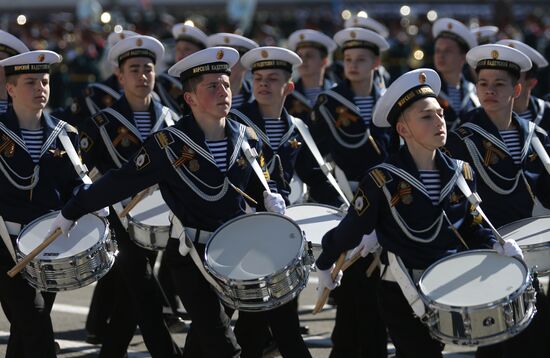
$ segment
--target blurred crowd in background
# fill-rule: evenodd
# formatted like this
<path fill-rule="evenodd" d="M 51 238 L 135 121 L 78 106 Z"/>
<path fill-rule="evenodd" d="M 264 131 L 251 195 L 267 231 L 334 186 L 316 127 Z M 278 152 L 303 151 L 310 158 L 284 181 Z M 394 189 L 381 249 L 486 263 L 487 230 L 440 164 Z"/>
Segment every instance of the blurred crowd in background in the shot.
<path fill-rule="evenodd" d="M 499 30 L 494 40 L 509 38 L 518 39 L 534 48 L 550 59 L 550 7 L 542 1 L 501 1 L 458 2 L 436 1 L 421 3 L 414 1 L 400 3 L 395 1 L 356 2 L 352 1 L 298 1 L 288 2 L 244 0 L 220 2 L 216 1 L 203 3 L 180 1 L 178 5 L 157 5 L 155 0 L 136 0 L 134 5 L 127 1 L 121 4 L 117 1 L 78 0 L 72 9 L 45 7 L 38 1 L 36 7 L 27 7 L 23 10 L 3 9 L 0 3 L 0 28 L 17 36 L 32 49 L 50 49 L 63 55 L 63 63 L 52 72 L 52 91 L 50 102 L 52 108 L 64 106 L 89 83 L 103 79 L 110 70 L 103 59 L 107 54 L 106 39 L 109 32 L 127 29 L 158 38 L 167 47 L 167 54 L 157 73 L 168 67 L 174 62 L 172 49 L 175 43 L 171 33 L 172 25 L 179 22 L 191 22 L 207 34 L 219 32 L 235 32 L 250 38 L 262 45 L 285 46 L 288 35 L 297 29 L 308 28 L 319 30 L 330 36 L 342 28 L 346 19 L 354 15 L 371 17 L 388 27 L 390 50 L 384 53 L 382 62 L 393 79 L 413 68 L 433 66 L 433 39 L 431 33 L 431 24 L 440 17 L 452 17 L 473 28 L 488 25 L 498 26 Z M 541 73 L 534 95 L 542 97 L 550 92 L 550 67 Z M 338 60 L 339 53 L 334 53 L 334 61 Z"/>

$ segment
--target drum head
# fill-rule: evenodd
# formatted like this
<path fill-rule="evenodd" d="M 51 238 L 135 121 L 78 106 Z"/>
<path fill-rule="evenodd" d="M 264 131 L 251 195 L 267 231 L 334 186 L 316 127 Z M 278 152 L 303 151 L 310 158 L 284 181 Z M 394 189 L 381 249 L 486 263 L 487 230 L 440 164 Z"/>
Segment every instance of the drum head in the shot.
<path fill-rule="evenodd" d="M 64 234 L 60 236 L 35 258 L 42 261 L 61 259 L 72 257 L 89 249 L 96 245 L 105 234 L 105 222 L 96 216 L 91 214 L 87 214 L 77 220 L 68 237 Z M 22 254 L 27 255 L 46 239 L 50 227 L 58 213 L 54 212 L 45 215 L 35 220 L 25 227 L 18 238 L 18 249 Z"/>
<path fill-rule="evenodd" d="M 133 221 L 149 226 L 170 226 L 169 215 L 170 209 L 164 201 L 161 194 L 160 190 L 155 190 L 152 194 L 141 200 L 129 213 L 129 214 Z"/>
<path fill-rule="evenodd" d="M 292 219 L 296 223 L 305 234 L 305 239 L 313 243 L 312 244 L 320 246 L 322 238 L 327 232 L 338 225 L 345 215 L 344 212 L 334 207 L 318 204 L 303 204 L 299 205 L 291 206 L 286 209 L 285 215 Z"/>
<path fill-rule="evenodd" d="M 524 263 L 517 259 L 501 255 L 495 252 L 487 250 L 476 250 L 459 253 L 438 261 L 428 268 L 421 277 L 419 284 L 421 293 L 429 299 L 443 305 L 457 307 L 471 307 L 491 303 L 507 297 L 523 286 L 528 275 L 528 271 Z"/>
<path fill-rule="evenodd" d="M 285 217 L 269 213 L 257 213 L 257 214 L 242 216 L 230 221 L 218 229 L 211 238 L 206 247 L 206 262 L 209 268 L 225 277 L 237 280 L 243 280 L 254 279 L 271 275 L 291 264 L 294 259 L 298 257 L 303 244 L 303 239 L 298 226 Z"/>
<path fill-rule="evenodd" d="M 506 239 L 513 239 L 521 246 L 529 246 L 543 244 L 550 242 L 550 216 L 545 216 L 541 217 L 532 217 L 513 222 L 498 229 L 499 233 Z"/>

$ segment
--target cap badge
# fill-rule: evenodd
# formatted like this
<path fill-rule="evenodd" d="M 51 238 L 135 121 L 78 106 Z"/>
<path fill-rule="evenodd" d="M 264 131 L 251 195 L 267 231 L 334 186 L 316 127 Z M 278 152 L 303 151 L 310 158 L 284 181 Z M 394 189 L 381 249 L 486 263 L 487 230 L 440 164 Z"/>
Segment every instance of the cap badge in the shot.
<path fill-rule="evenodd" d="M 509 43 L 508 46 L 512 48 L 515 48 L 515 45 L 513 43 Z"/>
<path fill-rule="evenodd" d="M 423 72 L 419 74 L 418 78 L 420 83 L 423 84 L 426 82 L 427 78 L 426 74 Z"/>
<path fill-rule="evenodd" d="M 45 55 L 41 54 L 37 57 L 37 58 L 39 62 L 43 62 L 45 59 Z"/>
<path fill-rule="evenodd" d="M 452 23 L 448 23 L 447 25 L 447 29 L 450 30 L 452 30 L 453 26 L 453 24 Z"/>
<path fill-rule="evenodd" d="M 354 18 L 353 23 L 355 25 L 357 25 L 359 22 L 360 21 L 356 18 Z"/>
<path fill-rule="evenodd" d="M 181 30 L 182 33 L 186 33 L 187 30 L 186 27 L 182 27 Z"/>
<path fill-rule="evenodd" d="M 229 37 L 224 37 L 224 42 L 225 44 L 229 44 L 230 42 L 230 41 Z"/>
<path fill-rule="evenodd" d="M 266 50 L 262 50 L 261 53 L 262 58 L 268 58 L 269 55 L 267 51 Z"/>
<path fill-rule="evenodd" d="M 304 34 L 300 34 L 299 38 L 301 41 L 305 40 L 305 35 Z"/>
<path fill-rule="evenodd" d="M 494 59 L 498 59 L 499 55 L 499 52 L 496 50 L 492 50 L 491 53 L 491 57 Z"/>
<path fill-rule="evenodd" d="M 124 33 L 120 33 L 119 36 L 119 38 L 122 39 L 120 40 L 125 39 L 125 37 L 126 37 Z"/>
<path fill-rule="evenodd" d="M 142 46 L 143 44 L 143 40 L 141 38 L 137 38 L 139 39 L 136 39 L 136 46 Z"/>
<path fill-rule="evenodd" d="M 355 39 L 357 35 L 356 35 L 355 31 L 351 31 L 350 33 L 350 37 L 353 39 Z"/>
<path fill-rule="evenodd" d="M 224 52 L 223 50 L 219 50 L 216 54 L 216 58 L 219 60 L 221 60 L 224 56 Z"/>

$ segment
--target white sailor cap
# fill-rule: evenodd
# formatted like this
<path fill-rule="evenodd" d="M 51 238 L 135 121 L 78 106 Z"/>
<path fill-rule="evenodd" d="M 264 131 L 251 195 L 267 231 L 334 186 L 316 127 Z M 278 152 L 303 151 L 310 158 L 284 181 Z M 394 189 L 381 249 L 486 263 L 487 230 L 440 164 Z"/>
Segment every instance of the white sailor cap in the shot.
<path fill-rule="evenodd" d="M 346 20 L 344 26 L 345 28 L 354 27 L 358 27 L 363 28 L 374 31 L 382 36 L 382 37 L 387 38 L 389 35 L 389 31 L 387 27 L 381 23 L 369 17 L 359 16 L 355 15 Z"/>
<path fill-rule="evenodd" d="M 482 26 L 472 29 L 471 30 L 471 31 L 474 35 L 478 42 L 478 43 L 485 39 L 491 39 L 498 33 L 499 29 L 497 26 Z"/>
<path fill-rule="evenodd" d="M 310 29 L 302 29 L 294 32 L 289 36 L 288 41 L 288 46 L 291 51 L 296 51 L 301 48 L 308 47 L 312 47 L 320 49 L 328 54 L 332 53 L 337 48 L 337 44 L 333 39 L 319 31 L 314 30 Z"/>
<path fill-rule="evenodd" d="M 200 75 L 210 73 L 218 73 L 231 74 L 231 68 L 236 64 L 239 59 L 238 51 L 229 47 L 210 47 L 194 53 L 186 57 L 175 64 L 168 70 L 168 74 L 175 77 L 179 77 L 182 81 Z"/>
<path fill-rule="evenodd" d="M 107 39 L 108 47 L 111 48 L 117 43 L 122 40 L 126 38 L 139 35 L 139 34 L 133 31 L 127 30 L 123 30 L 119 32 L 112 32 L 108 35 Z"/>
<path fill-rule="evenodd" d="M 17 55 L 21 53 L 28 52 L 29 48 L 20 40 L 18 38 L 7 32 L 0 30 L 0 52 L 3 52 L 11 56 Z"/>
<path fill-rule="evenodd" d="M 526 44 L 522 42 L 515 40 L 508 39 L 504 39 L 497 42 L 497 44 L 508 46 L 516 49 L 520 51 L 526 55 L 531 59 L 532 63 L 536 65 L 538 69 L 543 68 L 548 66 L 548 62 L 543 55 L 533 48 Z"/>
<path fill-rule="evenodd" d="M 109 50 L 108 57 L 109 61 L 116 66 L 120 66 L 122 62 L 129 58 L 136 57 L 147 57 L 152 59 L 154 64 L 155 63 L 163 58 L 165 50 L 161 42 L 150 36 L 138 35 L 123 39 L 118 42 Z"/>
<path fill-rule="evenodd" d="M 217 34 L 210 35 L 207 39 L 207 47 L 224 46 L 231 47 L 237 50 L 241 56 L 248 51 L 259 46 L 256 42 L 243 36 L 235 34 L 229 33 L 215 33 Z"/>
<path fill-rule="evenodd" d="M 532 67 L 532 63 L 528 56 L 516 49 L 504 45 L 496 44 L 487 44 L 472 48 L 466 55 L 466 59 L 469 65 L 476 70 L 485 69 L 498 69 L 508 71 L 518 76 L 522 72 L 528 71 Z"/>
<path fill-rule="evenodd" d="M 366 48 L 371 50 L 377 55 L 381 52 L 387 50 L 389 46 L 388 42 L 380 35 L 374 31 L 356 27 L 350 27 L 337 32 L 334 36 L 334 41 L 344 50 L 354 48 Z"/>
<path fill-rule="evenodd" d="M 0 61 L 0 66 L 4 68 L 5 76 L 33 73 L 49 73 L 51 64 L 57 63 L 61 62 L 62 58 L 60 55 L 55 52 L 46 50 L 39 50 L 35 51 L 30 51 L 13 56 Z"/>
<path fill-rule="evenodd" d="M 197 28 L 193 26 L 182 23 L 177 23 L 172 28 L 172 34 L 175 40 L 180 42 L 180 40 L 184 41 L 191 42 L 202 48 L 207 47 L 207 41 L 208 37 L 204 32 Z"/>
<path fill-rule="evenodd" d="M 459 43 L 459 44 L 465 51 L 465 52 L 474 47 L 477 46 L 477 40 L 473 33 L 466 26 L 460 22 L 456 20 L 449 18 L 441 18 L 434 23 L 432 28 L 432 32 L 434 39 L 441 37 L 451 38 L 452 39 Z"/>
<path fill-rule="evenodd" d="M 376 103 L 373 114 L 373 123 L 379 127 L 386 127 L 395 126 L 400 114 L 413 103 L 422 98 L 430 97 L 437 98 L 441 87 L 441 80 L 438 74 L 434 70 L 426 68 L 419 68 L 402 75 L 394 81 Z"/>
<path fill-rule="evenodd" d="M 293 66 L 302 64 L 301 58 L 294 52 L 284 48 L 278 47 L 264 46 L 266 47 L 259 47 L 251 50 L 241 57 L 241 63 L 245 68 L 249 69 L 253 72 L 257 70 L 270 69 L 282 69 L 292 73 Z"/>

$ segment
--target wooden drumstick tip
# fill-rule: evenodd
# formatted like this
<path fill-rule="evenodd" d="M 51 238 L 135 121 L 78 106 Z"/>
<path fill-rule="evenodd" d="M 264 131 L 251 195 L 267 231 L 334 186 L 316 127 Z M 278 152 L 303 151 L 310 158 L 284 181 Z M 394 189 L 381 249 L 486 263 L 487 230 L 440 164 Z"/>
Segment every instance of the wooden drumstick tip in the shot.
<path fill-rule="evenodd" d="M 321 295 L 317 301 L 312 313 L 314 315 L 320 312 L 324 306 L 328 298 L 330 291 L 328 288 L 324 288 L 322 295 Z M 341 254 L 336 262 L 335 266 L 331 273 L 331 277 L 333 281 L 337 276 L 339 272 L 342 268 L 345 262 L 346 257 L 346 253 L 345 252 Z"/>

